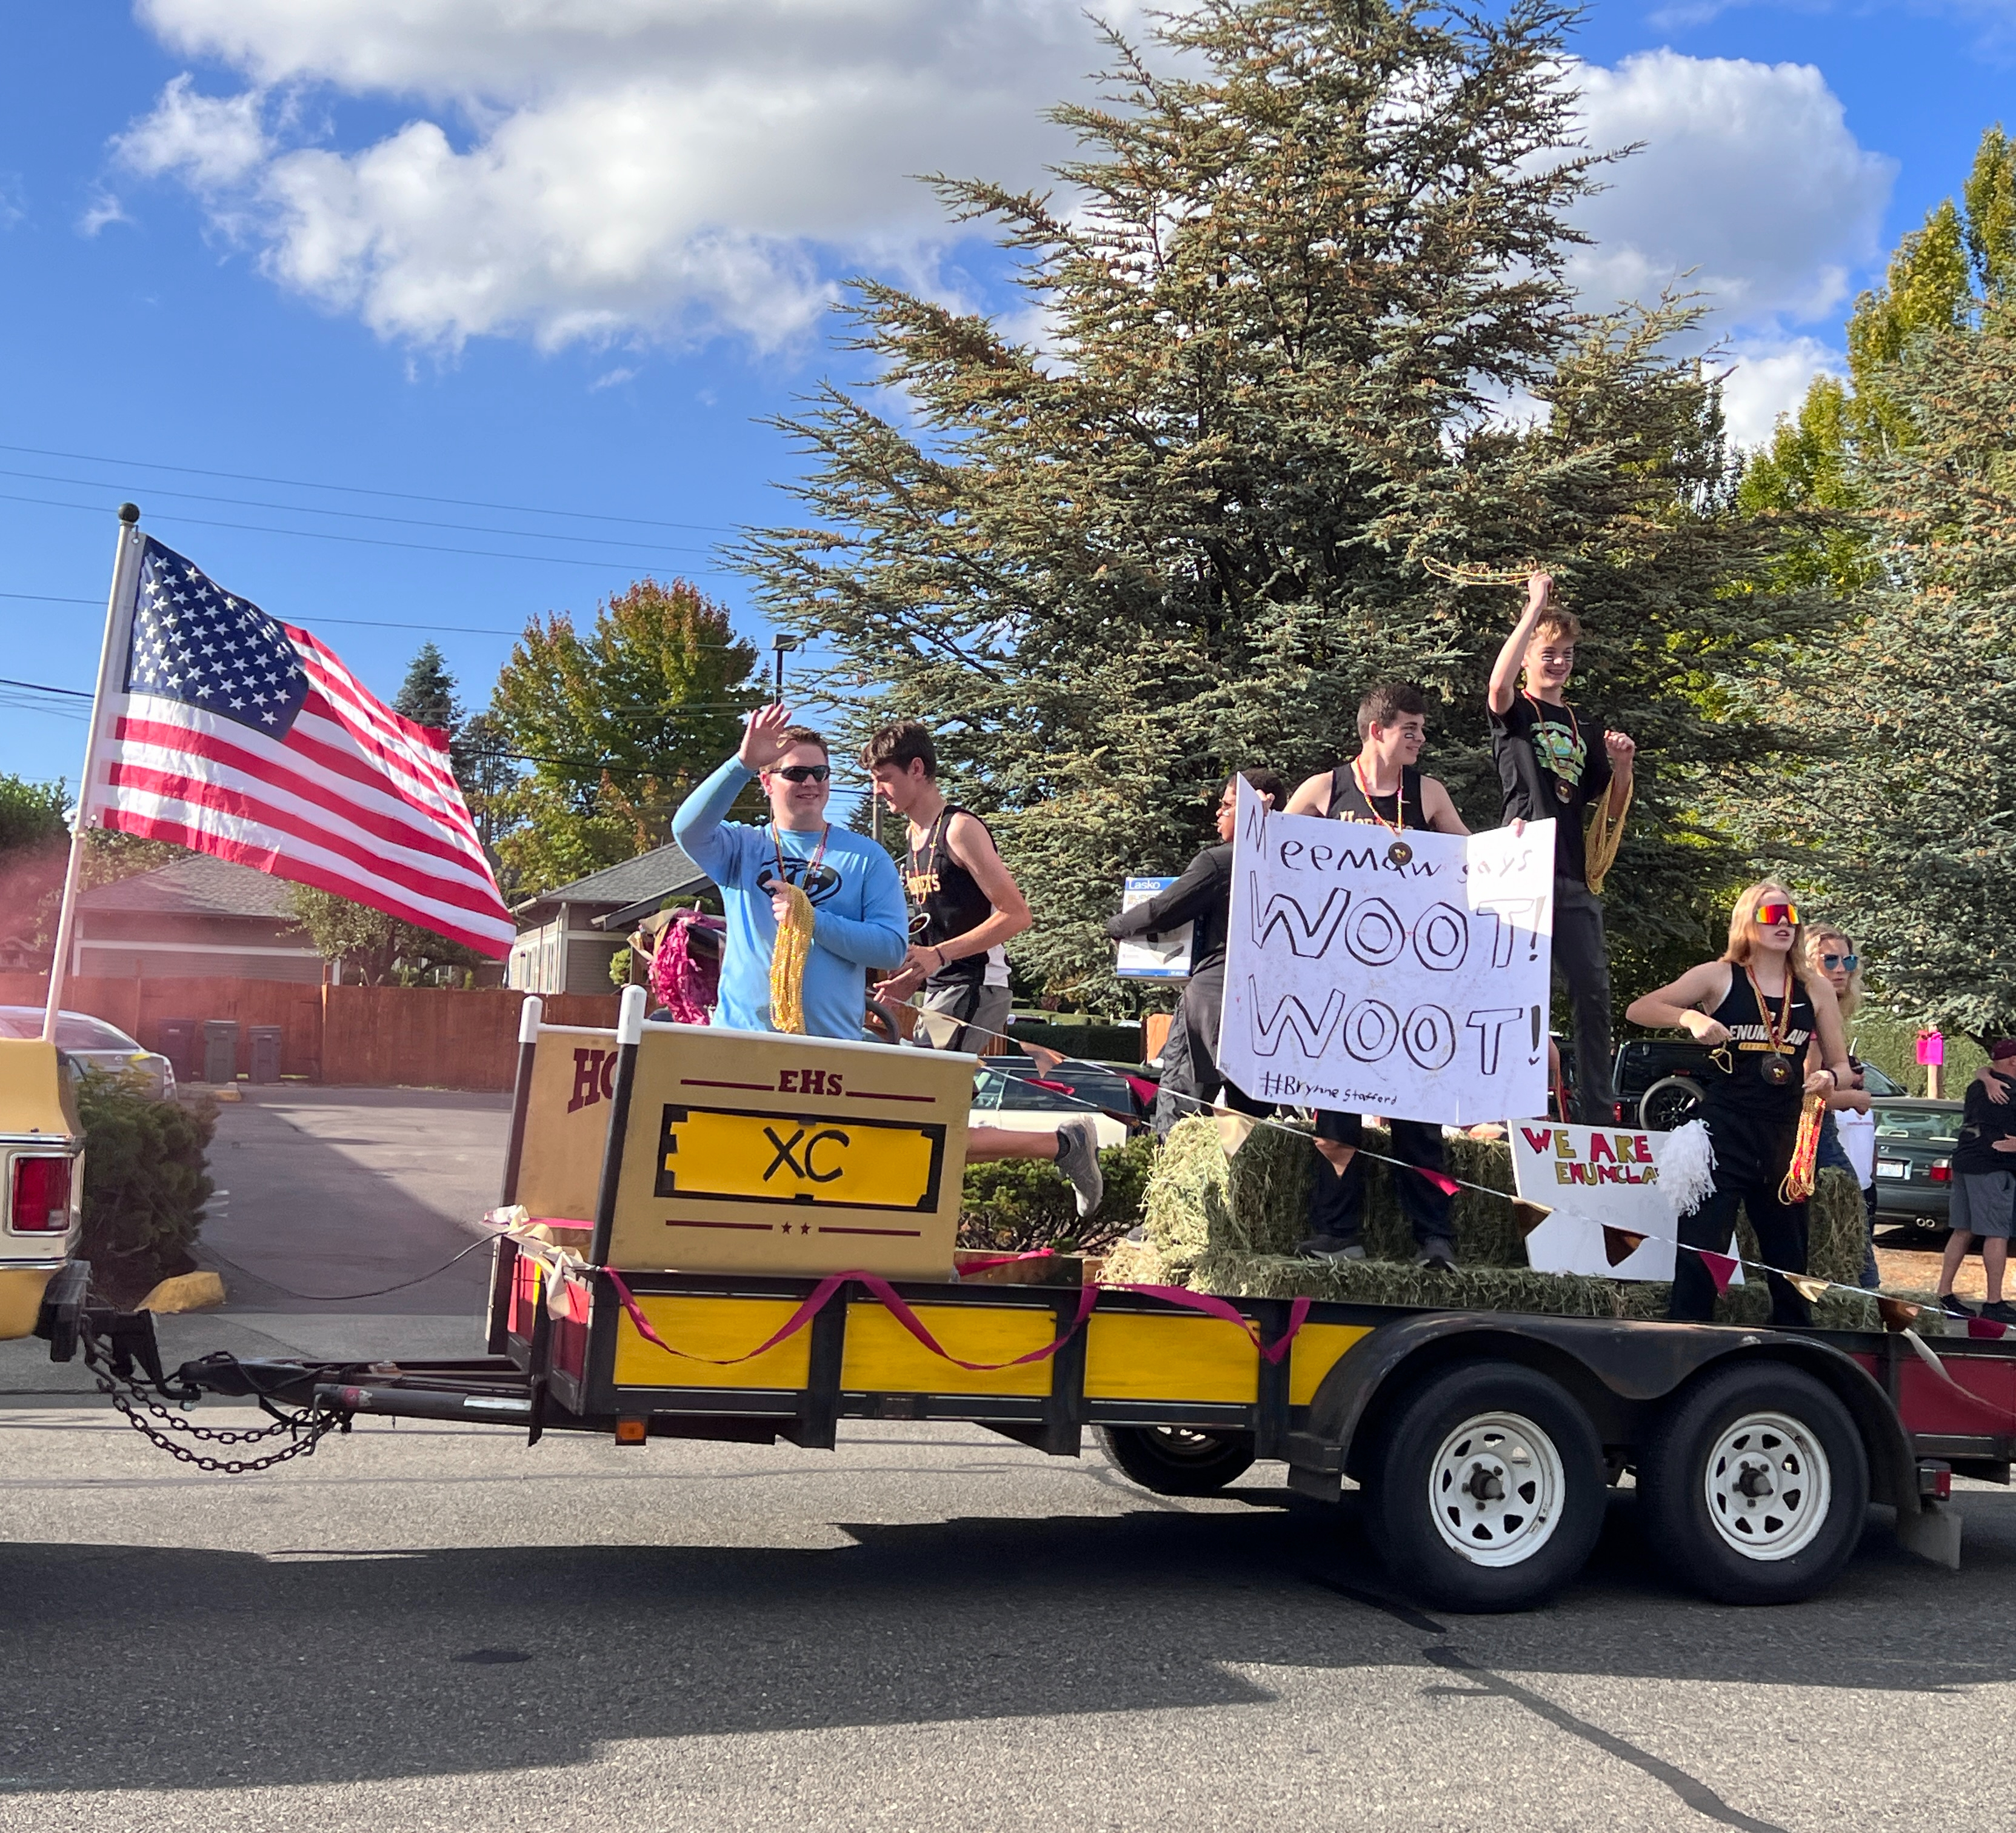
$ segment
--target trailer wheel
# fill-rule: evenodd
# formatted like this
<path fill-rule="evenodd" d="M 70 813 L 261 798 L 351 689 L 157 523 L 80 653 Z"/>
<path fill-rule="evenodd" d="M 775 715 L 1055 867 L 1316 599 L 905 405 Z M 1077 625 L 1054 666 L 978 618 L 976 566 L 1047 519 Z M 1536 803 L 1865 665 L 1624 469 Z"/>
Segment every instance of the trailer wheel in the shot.
<path fill-rule="evenodd" d="M 1520 1609 L 1540 1601 L 1580 1570 L 1604 1524 L 1607 1486 L 1599 1438 L 1582 1408 L 1554 1381 L 1519 1364 L 1492 1361 L 1453 1368 L 1431 1381 L 1384 1424 L 1367 1474 L 1371 1504 L 1369 1525 L 1391 1576 L 1411 1594 L 1452 1609 L 1484 1612 Z"/>
<path fill-rule="evenodd" d="M 1772 1604 L 1804 1599 L 1830 1583 L 1851 1558 L 1863 1530 L 1869 1494 L 1868 1461 L 1859 1434 L 1841 1402 L 1817 1379 L 1795 1368 L 1769 1363 L 1728 1368 L 1680 1395 L 1653 1431 L 1640 1462 L 1638 1479 L 1647 1532 L 1657 1552 L 1709 1597 L 1730 1604 Z"/>
<path fill-rule="evenodd" d="M 1247 1433 L 1215 1433 L 1173 1427 L 1114 1427 L 1096 1428 L 1100 1442 L 1107 1456 L 1132 1480 L 1156 1494 L 1198 1496 L 1213 1494 L 1237 1480 L 1255 1461 L 1252 1435 Z"/>

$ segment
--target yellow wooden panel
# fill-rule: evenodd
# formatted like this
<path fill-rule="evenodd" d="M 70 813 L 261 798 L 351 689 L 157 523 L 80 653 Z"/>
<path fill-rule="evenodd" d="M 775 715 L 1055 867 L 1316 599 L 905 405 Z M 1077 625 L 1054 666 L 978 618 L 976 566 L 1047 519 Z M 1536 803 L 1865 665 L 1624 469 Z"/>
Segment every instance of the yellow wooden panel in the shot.
<path fill-rule="evenodd" d="M 625 1386 L 802 1389 L 808 1385 L 810 1326 L 759 1356 L 725 1367 L 670 1355 L 643 1339 L 625 1312 L 619 1318 L 614 1360 L 614 1381 Z M 752 1349 L 783 1324 L 797 1308 L 792 1301 L 638 1295 L 635 1300 L 659 1336 L 667 1342 L 698 1356 L 733 1357 Z"/>
<path fill-rule="evenodd" d="M 1100 1313 L 1089 1320 L 1085 1390 L 1088 1398 L 1191 1401 L 1252 1404 L 1257 1401 L 1258 1354 L 1249 1337 L 1237 1325 L 1204 1316 Z"/>
<path fill-rule="evenodd" d="M 935 1195 L 931 1180 L 943 1155 L 945 1128 L 868 1122 L 830 1114 L 800 1118 L 776 1113 L 696 1107 L 668 1108 L 661 1136 L 661 1194 L 694 1198 L 787 1200 L 801 1206 L 855 1206 L 913 1210 Z"/>
<path fill-rule="evenodd" d="M 913 1338 L 891 1313 L 878 1304 L 856 1303 L 849 1305 L 841 1385 L 846 1391 L 1042 1396 L 1051 1392 L 1051 1359 L 988 1372 L 968 1371 L 934 1354 Z M 1058 1334 L 1055 1316 L 1049 1309 L 918 1305 L 913 1308 L 920 1320 L 946 1350 L 969 1361 L 997 1363 L 1043 1347 Z"/>
<path fill-rule="evenodd" d="M 1368 1327 L 1305 1323 L 1291 1348 L 1290 1403 L 1296 1406 L 1309 1405 L 1326 1374 L 1345 1352 L 1370 1332 Z"/>

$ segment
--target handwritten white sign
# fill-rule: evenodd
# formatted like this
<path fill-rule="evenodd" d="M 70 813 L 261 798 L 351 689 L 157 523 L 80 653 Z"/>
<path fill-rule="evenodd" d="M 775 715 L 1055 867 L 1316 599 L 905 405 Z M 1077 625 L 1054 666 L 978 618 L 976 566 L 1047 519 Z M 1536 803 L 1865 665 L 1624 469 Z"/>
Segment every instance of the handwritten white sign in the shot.
<path fill-rule="evenodd" d="M 1226 978 L 1217 1060 L 1231 1081 L 1259 1100 L 1454 1124 L 1546 1113 L 1554 827 L 1551 820 L 1466 837 L 1271 813 L 1240 777 Z"/>
<path fill-rule="evenodd" d="M 1651 1133 L 1525 1122 L 1510 1128 L 1515 1187 L 1522 1199 L 1554 1211 L 1525 1238 L 1529 1265 L 1539 1271 L 1595 1274 L 1624 1279 L 1666 1280 L 1672 1277 L 1677 1219 L 1659 1181 Z M 1607 1258 L 1603 1231 L 1605 1223 L 1649 1237 L 1614 1267 Z"/>

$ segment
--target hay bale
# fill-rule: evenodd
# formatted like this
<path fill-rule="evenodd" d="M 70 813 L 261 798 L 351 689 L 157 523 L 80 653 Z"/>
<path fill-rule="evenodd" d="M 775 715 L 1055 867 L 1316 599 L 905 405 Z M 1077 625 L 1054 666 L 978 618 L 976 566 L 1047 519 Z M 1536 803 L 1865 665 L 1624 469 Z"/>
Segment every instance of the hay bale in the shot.
<path fill-rule="evenodd" d="M 1306 1125 L 1256 1127 L 1234 1158 L 1227 1161 L 1214 1122 L 1194 1115 L 1172 1128 L 1149 1180 L 1143 1208 L 1150 1238 L 1162 1252 L 1195 1255 L 1208 1251 L 1288 1255 L 1307 1234 L 1309 1183 L 1317 1158 Z M 1459 1258 L 1464 1264 L 1525 1269 L 1525 1255 L 1507 1201 L 1480 1190 L 1463 1189 L 1453 1205 Z M 1393 1179 L 1409 1174 L 1368 1157 L 1363 1242 L 1372 1260 L 1412 1260 L 1417 1248 L 1400 1211 Z M 1458 1137 L 1446 1141 L 1448 1171 L 1460 1180 L 1510 1194 L 1512 1186 L 1510 1148 L 1505 1143 Z M 1368 1128 L 1364 1140 L 1368 1151 L 1391 1155 L 1391 1136 L 1384 1128 Z"/>
<path fill-rule="evenodd" d="M 1226 1296 L 1283 1298 L 1304 1296 L 1328 1302 L 1442 1309 L 1513 1311 L 1548 1315 L 1612 1317 L 1617 1315 L 1616 1281 L 1587 1276 L 1535 1273 L 1531 1269 L 1469 1266 L 1440 1273 L 1393 1261 L 1315 1262 L 1285 1256 L 1215 1253 L 1200 1261 L 1191 1270 L 1196 1287 Z"/>
<path fill-rule="evenodd" d="M 1167 1262 L 1151 1243 L 1123 1240 L 1114 1243 L 1107 1253 L 1097 1277 L 1101 1284 L 1186 1284 L 1189 1261 Z"/>

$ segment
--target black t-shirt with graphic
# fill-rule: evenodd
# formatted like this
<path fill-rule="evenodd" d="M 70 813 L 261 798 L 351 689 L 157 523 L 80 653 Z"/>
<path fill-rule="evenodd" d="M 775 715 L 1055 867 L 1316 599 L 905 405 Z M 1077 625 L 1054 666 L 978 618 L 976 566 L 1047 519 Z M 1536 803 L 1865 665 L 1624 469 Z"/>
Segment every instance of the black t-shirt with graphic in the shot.
<path fill-rule="evenodd" d="M 1587 718 L 1566 704 L 1557 707 L 1521 692 L 1504 714 L 1490 714 L 1492 750 L 1503 793 L 1503 820 L 1557 821 L 1556 872 L 1557 876 L 1586 884 L 1585 829 L 1587 809 L 1611 785 L 1612 773 L 1600 720 Z"/>

